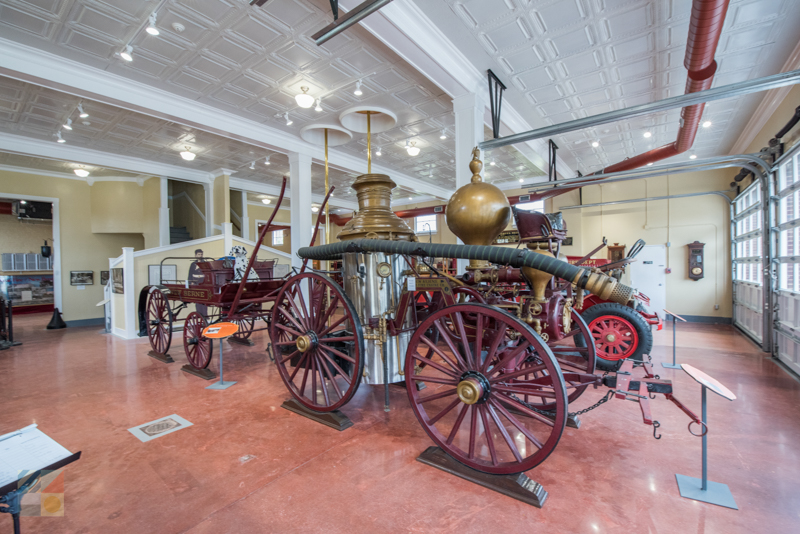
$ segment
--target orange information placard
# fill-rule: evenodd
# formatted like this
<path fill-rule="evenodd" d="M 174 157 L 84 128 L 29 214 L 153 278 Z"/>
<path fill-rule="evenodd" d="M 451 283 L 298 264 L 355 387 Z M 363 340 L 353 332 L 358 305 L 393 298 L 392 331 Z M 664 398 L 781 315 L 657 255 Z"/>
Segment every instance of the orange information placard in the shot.
<path fill-rule="evenodd" d="M 205 328 L 202 333 L 204 337 L 213 339 L 226 338 L 238 332 L 239 326 L 236 324 L 228 322 L 223 322 L 210 325 Z"/>

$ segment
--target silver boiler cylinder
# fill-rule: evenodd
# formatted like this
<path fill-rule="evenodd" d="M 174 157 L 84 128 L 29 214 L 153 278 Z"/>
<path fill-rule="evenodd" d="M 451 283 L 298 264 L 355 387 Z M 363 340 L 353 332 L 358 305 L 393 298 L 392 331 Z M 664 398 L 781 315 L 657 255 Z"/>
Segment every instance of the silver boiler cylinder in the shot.
<path fill-rule="evenodd" d="M 405 280 L 404 271 L 408 267 L 401 255 L 389 255 L 382 253 L 345 253 L 343 257 L 342 272 L 345 292 L 352 302 L 365 330 L 371 319 L 379 319 L 384 313 L 387 320 L 393 320 Z M 404 380 L 403 369 L 405 355 L 412 332 L 407 331 L 393 337 L 387 332 L 385 342 L 381 344 L 378 340 L 365 339 L 365 361 L 363 383 L 372 385 L 383 384 L 387 382 L 383 374 L 383 360 L 384 354 L 388 361 L 388 384 Z M 410 322 L 410 308 L 401 324 L 406 328 Z"/>

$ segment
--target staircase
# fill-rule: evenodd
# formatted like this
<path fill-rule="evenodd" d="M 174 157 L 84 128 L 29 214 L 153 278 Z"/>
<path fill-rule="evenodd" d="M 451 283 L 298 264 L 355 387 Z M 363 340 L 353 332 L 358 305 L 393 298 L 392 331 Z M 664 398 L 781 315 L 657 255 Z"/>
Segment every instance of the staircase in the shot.
<path fill-rule="evenodd" d="M 189 233 L 185 227 L 170 227 L 170 244 L 175 244 L 184 242 L 189 241 L 192 239 Z"/>

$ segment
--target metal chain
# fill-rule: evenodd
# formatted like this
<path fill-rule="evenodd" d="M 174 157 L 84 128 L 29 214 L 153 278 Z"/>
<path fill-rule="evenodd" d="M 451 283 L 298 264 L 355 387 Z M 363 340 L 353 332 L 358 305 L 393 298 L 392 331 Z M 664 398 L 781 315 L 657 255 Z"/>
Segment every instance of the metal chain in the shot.
<path fill-rule="evenodd" d="M 612 399 L 615 391 L 610 390 L 606 395 L 593 405 L 577 412 L 569 412 L 567 416 L 578 416 L 589 412 L 597 408 Z M 537 408 L 532 405 L 527 403 L 512 393 L 509 393 L 509 396 L 531 410 L 552 419 L 555 415 L 555 412 L 551 411 L 543 410 Z"/>

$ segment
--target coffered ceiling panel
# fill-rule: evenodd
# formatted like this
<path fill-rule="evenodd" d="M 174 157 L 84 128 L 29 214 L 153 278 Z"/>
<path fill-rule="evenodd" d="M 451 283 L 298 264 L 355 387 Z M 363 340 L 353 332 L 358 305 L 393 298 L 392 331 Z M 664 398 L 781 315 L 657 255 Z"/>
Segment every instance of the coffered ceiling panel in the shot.
<path fill-rule="evenodd" d="M 398 126 L 375 142 L 383 147 L 382 164 L 443 188 L 455 188 L 453 115 L 451 98 L 362 27 L 356 25 L 319 48 L 309 36 L 330 22 L 330 6 L 327 0 L 273 0 L 261 8 L 250 6 L 248 0 L 166 0 L 157 12 L 160 36 L 151 36 L 143 31 L 149 15 L 163 2 L 156 0 L 125 1 L 119 0 L 0 0 L 0 32 L 4 37 L 189 98 L 296 135 L 304 125 L 320 122 L 337 123 L 340 112 L 353 105 L 370 105 L 394 110 L 398 117 Z M 221 141 L 198 131 L 192 145 L 199 154 L 198 163 L 207 153 L 215 159 L 197 164 L 216 167 L 222 159 L 214 149 Z M 147 136 L 119 149 L 138 154 L 153 150 L 166 140 Z M 322 112 L 297 107 L 294 97 L 306 85 L 314 98 L 321 98 Z M 366 158 L 366 135 L 357 133 L 351 143 L 336 149 Z M 114 130 L 91 140 L 91 145 L 104 146 L 130 139 L 124 132 Z M 501 48 L 512 46 L 531 32 L 516 25 L 513 38 L 495 34 Z M 47 132 L 41 123 L 36 132 L 20 121 L 14 127 L 19 134 L 51 137 L 56 129 Z M 423 149 L 419 157 L 410 158 L 403 148 L 407 138 Z M 117 55 L 128 43 L 133 47 L 133 62 L 124 61 Z M 171 157 L 176 148 L 174 140 L 161 148 L 163 157 Z M 354 95 L 355 83 L 362 79 L 362 95 Z M 541 170 L 528 164 L 531 175 L 541 175 Z M 293 124 L 288 126 L 282 114 L 288 112 Z M 442 128 L 447 131 L 447 139 L 439 139 Z"/>
<path fill-rule="evenodd" d="M 447 37 L 469 57 L 480 71 L 491 67 L 509 88 L 503 97 L 536 128 L 684 94 L 687 73 L 683 65 L 692 0 L 447 0 L 443 3 L 413 0 L 434 21 Z M 731 0 L 716 58 L 719 66 L 714 87 L 778 73 L 799 39 L 800 11 L 791 0 Z M 675 140 L 680 114 L 679 109 L 631 121 L 625 121 L 555 137 L 564 161 L 585 174 Z M 713 102 L 703 115 L 713 126 L 699 130 L 693 153 L 701 157 L 726 154 L 760 102 L 761 94 Z M 647 139 L 643 135 L 647 130 L 653 135 Z"/>

